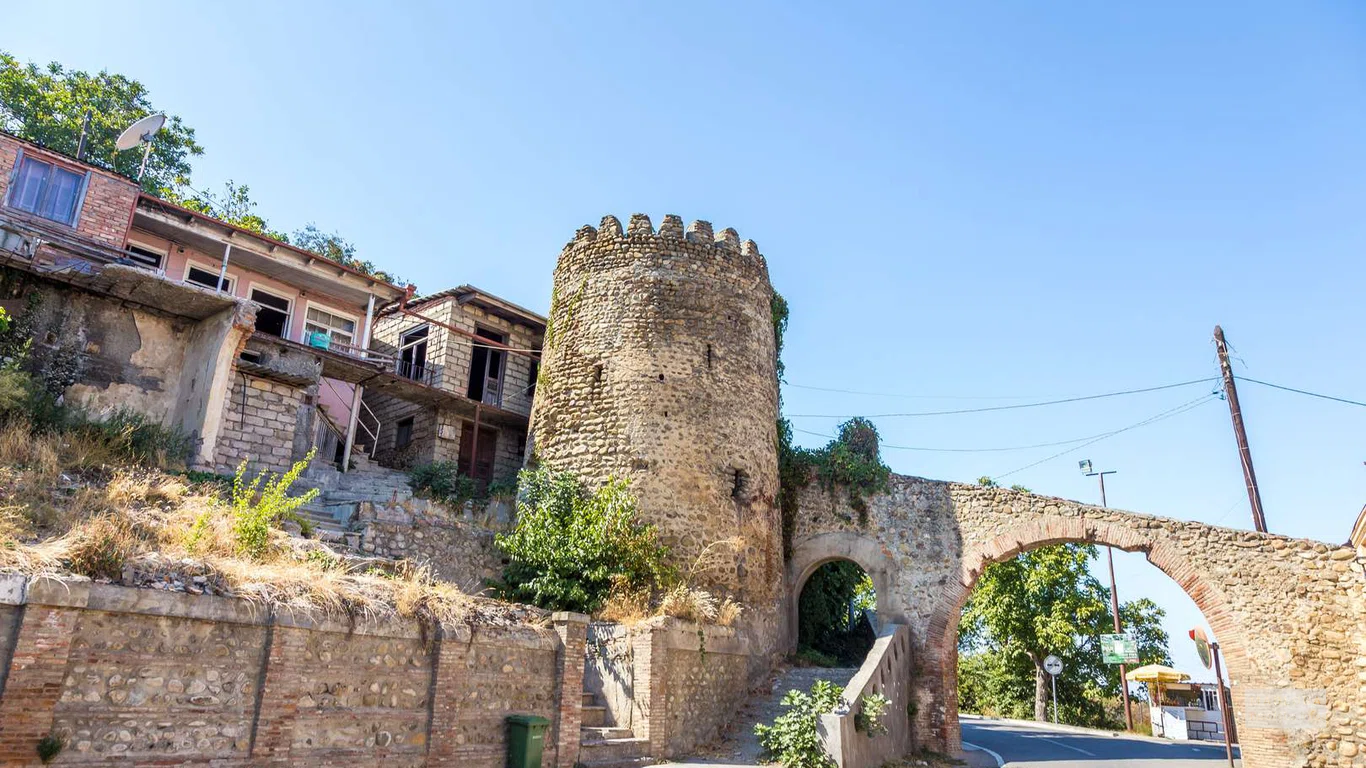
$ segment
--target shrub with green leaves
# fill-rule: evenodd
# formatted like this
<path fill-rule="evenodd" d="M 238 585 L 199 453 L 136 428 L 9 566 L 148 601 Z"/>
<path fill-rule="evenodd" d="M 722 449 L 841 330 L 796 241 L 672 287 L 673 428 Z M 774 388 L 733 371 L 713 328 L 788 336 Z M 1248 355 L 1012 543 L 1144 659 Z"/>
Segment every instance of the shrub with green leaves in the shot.
<path fill-rule="evenodd" d="M 117 408 L 102 419 L 83 421 L 73 428 L 106 443 L 115 452 L 139 463 L 160 466 L 178 466 L 183 465 L 193 449 L 194 441 L 188 436 L 176 429 L 161 424 L 141 413 L 128 408 Z"/>
<path fill-rule="evenodd" d="M 234 539 L 240 553 L 252 559 L 261 559 L 270 549 L 270 527 L 282 521 L 299 518 L 297 510 L 315 498 L 320 491 L 312 488 L 300 496 L 290 496 L 288 491 L 312 460 L 315 452 L 311 451 L 305 458 L 297 462 L 283 475 L 261 472 L 249 483 L 245 481 L 247 462 L 243 460 L 235 475 L 231 494 L 232 526 Z"/>
<path fill-rule="evenodd" d="M 828 681 L 816 681 L 808 693 L 791 689 L 780 702 L 786 711 L 777 717 L 771 725 L 757 724 L 754 731 L 768 759 L 774 760 L 786 768 L 829 768 L 835 764 L 822 750 L 817 730 L 820 715 L 832 712 L 842 703 L 843 688 Z"/>
<path fill-rule="evenodd" d="M 856 730 L 864 733 L 871 738 L 888 732 L 884 717 L 890 701 L 885 695 L 878 693 L 861 695 L 858 704 L 859 709 L 854 718 Z"/>
<path fill-rule="evenodd" d="M 475 481 L 467 475 L 460 474 L 456 462 L 442 461 L 418 466 L 409 471 L 409 484 L 419 495 L 451 504 L 461 504 L 476 497 L 477 490 Z"/>
<path fill-rule="evenodd" d="M 497 536 L 497 544 L 510 558 L 499 590 L 505 598 L 551 609 L 591 613 L 600 607 L 614 586 L 628 590 L 655 589 L 672 575 L 666 563 L 667 549 L 659 543 L 654 527 L 637 520 L 637 503 L 624 481 L 612 480 L 591 495 L 575 475 L 542 467 L 520 473 L 517 526 L 511 533 Z"/>

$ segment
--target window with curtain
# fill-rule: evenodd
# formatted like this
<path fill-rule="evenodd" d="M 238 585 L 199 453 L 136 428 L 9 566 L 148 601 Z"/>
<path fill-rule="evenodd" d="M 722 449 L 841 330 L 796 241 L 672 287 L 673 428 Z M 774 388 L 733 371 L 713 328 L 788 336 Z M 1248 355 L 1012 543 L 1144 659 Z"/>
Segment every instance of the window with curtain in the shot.
<path fill-rule="evenodd" d="M 305 333 L 316 332 L 325 332 L 329 334 L 332 341 L 354 346 L 356 322 L 349 318 L 319 309 L 311 306 L 306 312 Z"/>
<path fill-rule="evenodd" d="M 85 175 L 30 157 L 23 157 L 15 174 L 6 204 L 12 208 L 28 212 L 49 220 L 69 225 L 75 225 Z"/>

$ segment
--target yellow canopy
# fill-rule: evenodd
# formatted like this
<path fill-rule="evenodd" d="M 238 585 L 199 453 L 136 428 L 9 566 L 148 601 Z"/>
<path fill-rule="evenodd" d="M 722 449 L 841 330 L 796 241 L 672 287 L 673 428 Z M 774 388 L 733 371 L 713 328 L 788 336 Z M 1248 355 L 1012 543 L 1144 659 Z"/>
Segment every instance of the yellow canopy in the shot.
<path fill-rule="evenodd" d="M 1153 664 L 1140 667 L 1128 672 L 1127 677 L 1128 681 L 1147 683 L 1175 683 L 1190 680 L 1191 676 L 1187 674 L 1166 666 Z"/>

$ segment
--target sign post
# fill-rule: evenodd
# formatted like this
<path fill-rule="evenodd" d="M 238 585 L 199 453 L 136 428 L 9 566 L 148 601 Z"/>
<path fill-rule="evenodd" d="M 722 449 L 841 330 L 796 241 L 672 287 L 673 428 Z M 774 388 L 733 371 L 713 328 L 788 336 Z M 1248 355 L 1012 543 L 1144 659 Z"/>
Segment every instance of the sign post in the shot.
<path fill-rule="evenodd" d="M 1212 663 L 1215 674 L 1216 689 L 1223 728 L 1226 753 L 1230 768 L 1234 767 L 1234 760 L 1231 747 L 1231 713 L 1229 707 L 1231 703 L 1225 700 L 1218 644 L 1209 642 L 1206 634 L 1201 627 L 1189 631 L 1189 636 L 1195 643 L 1197 652 L 1203 665 L 1209 670 Z"/>
<path fill-rule="evenodd" d="M 1056 725 L 1058 722 L 1058 709 L 1056 691 L 1056 678 L 1063 670 L 1063 663 L 1057 656 L 1049 655 L 1044 662 L 1044 669 L 1050 675 L 1052 686 L 1053 710 L 1053 720 Z"/>

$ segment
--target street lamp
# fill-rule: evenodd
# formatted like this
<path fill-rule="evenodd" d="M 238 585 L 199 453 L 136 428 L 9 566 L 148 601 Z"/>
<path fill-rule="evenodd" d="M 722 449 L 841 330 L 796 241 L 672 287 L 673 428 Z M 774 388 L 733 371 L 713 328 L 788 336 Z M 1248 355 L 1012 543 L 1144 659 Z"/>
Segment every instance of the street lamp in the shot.
<path fill-rule="evenodd" d="M 1112 613 L 1114 630 L 1116 634 L 1121 634 L 1122 630 L 1113 561 L 1113 549 L 1107 544 L 1107 556 L 1111 586 Z M 1106 497 L 1104 476 L 1108 474 L 1116 474 L 1115 470 L 1103 471 L 1095 471 L 1090 459 L 1083 459 L 1077 463 L 1081 471 L 1086 477 L 1097 476 L 1099 480 L 1102 509 L 1108 506 Z M 1127 687 L 1126 665 L 1120 663 L 1119 668 L 1121 687 L 1128 731 L 1133 731 L 1134 727 L 1133 722 L 1132 710 Z"/>

